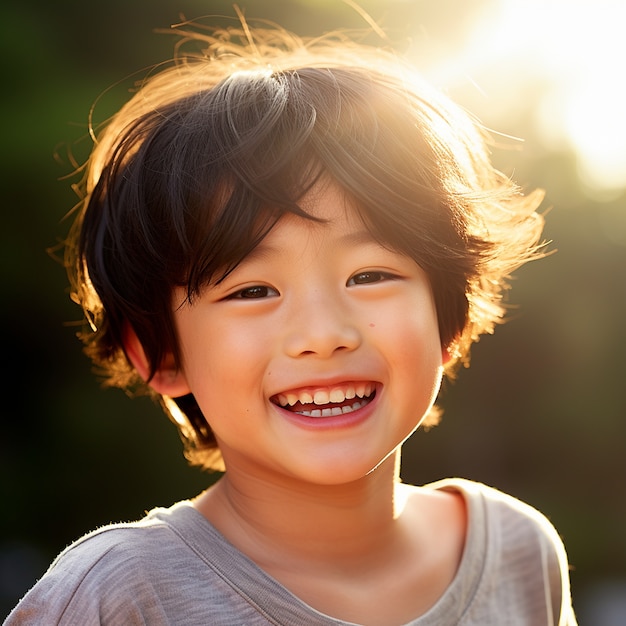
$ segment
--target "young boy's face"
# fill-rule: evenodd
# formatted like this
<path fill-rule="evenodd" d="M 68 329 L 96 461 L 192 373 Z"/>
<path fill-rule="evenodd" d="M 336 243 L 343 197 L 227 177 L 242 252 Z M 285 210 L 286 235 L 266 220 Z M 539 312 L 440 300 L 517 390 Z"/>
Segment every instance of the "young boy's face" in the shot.
<path fill-rule="evenodd" d="M 192 304 L 184 303 L 186 292 L 182 289 L 174 293 L 175 319 L 179 336 L 184 378 L 215 434 L 228 470 L 332 484 L 355 480 L 367 474 L 402 443 L 429 410 L 441 383 L 442 355 L 434 303 L 426 273 L 411 259 L 377 245 L 336 185 L 315 188 L 301 203 L 305 211 L 328 222 L 320 223 L 287 214 L 252 253 L 221 284 L 207 288 Z"/>

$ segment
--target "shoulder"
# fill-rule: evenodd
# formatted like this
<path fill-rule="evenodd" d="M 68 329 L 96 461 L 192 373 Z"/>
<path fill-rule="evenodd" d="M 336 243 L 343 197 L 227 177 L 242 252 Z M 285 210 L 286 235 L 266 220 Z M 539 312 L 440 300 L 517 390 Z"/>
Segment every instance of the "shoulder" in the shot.
<path fill-rule="evenodd" d="M 489 548 L 510 564 L 515 563 L 519 560 L 523 562 L 533 561 L 540 558 L 546 560 L 551 569 L 567 569 L 567 560 L 562 540 L 555 528 L 545 515 L 530 505 L 510 495 L 481 483 L 463 479 L 449 479 L 430 485 L 434 489 L 455 490 L 461 493 L 465 499 L 468 511 L 468 533 L 483 530 Z"/>
<path fill-rule="evenodd" d="M 435 489 L 456 490 L 464 496 L 468 512 L 468 526 L 464 559 L 467 567 L 465 571 L 473 571 L 476 582 L 476 593 L 472 611 L 480 611 L 489 607 L 489 611 L 508 609 L 513 614 L 530 614 L 532 624 L 550 624 L 552 615 L 558 624 L 575 624 L 571 608 L 568 561 L 563 543 L 553 524 L 538 510 L 514 497 L 484 484 L 462 479 L 450 479 L 428 486 Z"/>
<path fill-rule="evenodd" d="M 155 509 L 140 521 L 107 525 L 89 533 L 62 551 L 50 567 L 49 574 L 59 571 L 77 581 L 86 578 L 108 579 L 119 581 L 128 578 L 135 580 L 140 571 L 153 570 L 165 561 L 171 567 L 171 559 L 185 552 L 184 547 L 185 543 L 180 532 L 177 532 L 177 525 L 186 514 L 184 502 L 169 509 Z"/>
<path fill-rule="evenodd" d="M 470 515 L 484 517 L 489 523 L 491 530 L 499 529 L 512 539 L 519 535 L 519 540 L 528 539 L 532 537 L 543 538 L 558 548 L 562 547 L 562 542 L 556 530 L 547 517 L 535 508 L 513 496 L 481 483 L 469 480 L 456 478 L 440 481 L 428 486 L 433 489 L 460 492 L 465 499 Z"/>
<path fill-rule="evenodd" d="M 124 623 L 142 623 L 147 611 L 158 611 L 155 588 L 166 575 L 183 570 L 191 550 L 181 538 L 170 518 L 180 518 L 188 514 L 183 503 L 169 509 L 157 509 L 138 522 L 105 526 L 84 536 L 61 552 L 43 577 L 18 605 L 7 621 L 8 624 L 36 624 L 45 611 L 46 623 L 64 624 L 116 623 L 117 606 L 136 607 L 137 620 L 133 620 L 132 612 L 125 614 Z"/>

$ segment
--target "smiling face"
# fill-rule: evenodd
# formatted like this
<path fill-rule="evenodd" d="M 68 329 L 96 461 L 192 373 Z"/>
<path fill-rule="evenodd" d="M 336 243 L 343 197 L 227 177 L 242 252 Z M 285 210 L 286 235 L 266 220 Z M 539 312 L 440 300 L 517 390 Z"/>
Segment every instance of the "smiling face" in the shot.
<path fill-rule="evenodd" d="M 301 203 L 306 212 L 325 221 L 319 222 L 288 214 L 284 216 L 253 252 L 219 284 L 209 286 L 189 304 L 184 288 L 174 292 L 175 321 L 179 339 L 184 384 L 195 397 L 215 435 L 228 470 L 294 478 L 320 484 L 334 484 L 360 479 L 381 463 L 414 431 L 433 403 L 442 377 L 442 353 L 432 292 L 425 272 L 411 259 L 376 244 L 337 186 L 315 187 Z"/>

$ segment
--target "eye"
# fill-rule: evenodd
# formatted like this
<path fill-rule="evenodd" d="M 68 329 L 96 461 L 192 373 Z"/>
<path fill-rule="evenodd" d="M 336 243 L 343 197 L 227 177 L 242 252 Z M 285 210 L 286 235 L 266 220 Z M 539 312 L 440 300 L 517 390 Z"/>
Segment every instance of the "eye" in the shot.
<path fill-rule="evenodd" d="M 356 274 L 349 279 L 347 283 L 348 286 L 370 284 L 392 279 L 396 277 L 388 272 L 376 271 L 364 271 Z"/>
<path fill-rule="evenodd" d="M 271 297 L 275 297 L 279 295 L 277 291 L 269 286 L 261 285 L 255 285 L 240 290 L 230 295 L 228 299 L 261 299 Z"/>

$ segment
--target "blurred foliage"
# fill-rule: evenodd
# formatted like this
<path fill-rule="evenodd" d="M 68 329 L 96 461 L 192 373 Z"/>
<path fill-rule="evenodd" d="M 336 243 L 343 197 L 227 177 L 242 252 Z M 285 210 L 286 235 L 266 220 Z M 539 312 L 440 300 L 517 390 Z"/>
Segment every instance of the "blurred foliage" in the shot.
<path fill-rule="evenodd" d="M 68 225 L 63 216 L 77 201 L 65 178 L 73 169 L 70 152 L 82 159 L 90 146 L 86 138 L 88 109 L 105 88 L 133 72 L 170 57 L 175 39 L 152 32 L 184 19 L 210 15 L 235 16 L 230 2 L 183 0 L 161 3 L 133 0 L 30 2 L 3 6 L 0 39 L 4 92 L 0 105 L 2 125 L 2 284 L 6 395 L 0 444 L 0 500 L 3 506 L 0 541 L 0 613 L 7 611 L 59 550 L 86 531 L 110 521 L 137 519 L 146 509 L 195 495 L 213 479 L 187 466 L 174 428 L 147 398 L 130 400 L 117 390 L 102 391 L 74 337 L 80 313 L 67 296 L 64 270 L 46 251 L 63 237 Z M 527 139 L 524 150 L 496 152 L 494 158 L 526 186 L 546 188 L 549 211 L 546 233 L 557 253 L 520 271 L 511 294 L 513 320 L 475 346 L 472 366 L 443 390 L 443 424 L 426 433 L 418 432 L 407 445 L 402 475 L 417 484 L 455 474 L 481 480 L 522 498 L 547 513 L 564 537 L 574 569 L 572 576 L 575 595 L 603 578 L 626 577 L 626 511 L 625 482 L 626 401 L 622 386 L 622 361 L 626 346 L 626 195 L 617 193 L 608 201 L 592 201 L 579 179 L 572 153 L 547 149 L 528 122 L 535 104 L 530 96 L 500 130 Z M 430 43 L 427 55 L 458 44 L 466 13 L 486 2 L 374 0 L 360 3 L 399 43 L 426 32 Z M 261 1 L 240 2 L 248 16 L 271 19 L 301 34 L 368 26 L 356 11 L 340 0 Z M 111 111 L 120 103 L 112 95 Z"/>

